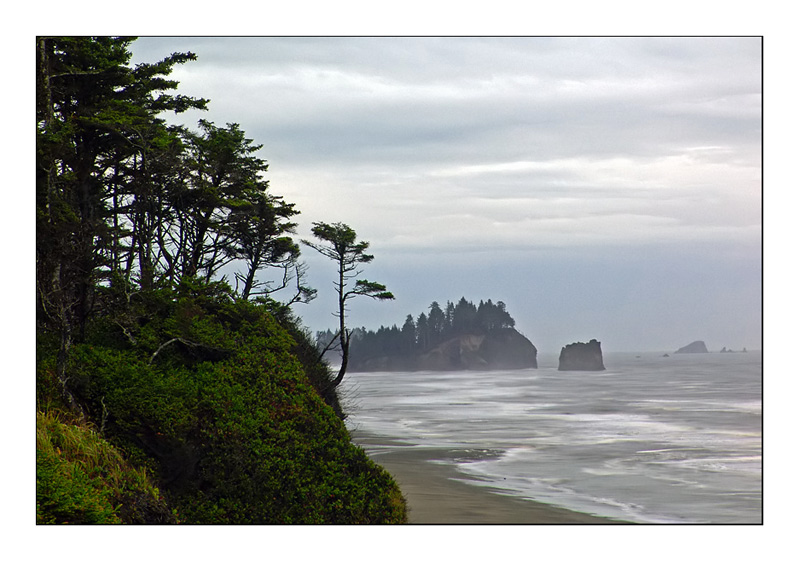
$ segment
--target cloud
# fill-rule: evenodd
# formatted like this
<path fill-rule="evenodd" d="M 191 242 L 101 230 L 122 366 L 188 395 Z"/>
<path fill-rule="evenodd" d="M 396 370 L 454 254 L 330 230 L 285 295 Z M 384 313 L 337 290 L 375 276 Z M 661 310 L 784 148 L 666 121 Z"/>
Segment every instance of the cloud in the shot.
<path fill-rule="evenodd" d="M 532 276 L 556 298 L 567 274 L 595 276 L 581 260 L 594 255 L 608 256 L 609 286 L 603 293 L 604 303 L 620 302 L 623 294 L 657 297 L 631 288 L 624 256 L 636 256 L 640 268 L 658 268 L 658 259 L 679 265 L 681 254 L 712 277 L 721 255 L 747 269 L 761 260 L 761 40 L 757 38 L 586 38 L 439 38 L 321 37 L 205 38 L 144 38 L 133 44 L 138 59 L 154 61 L 174 51 L 193 50 L 200 58 L 174 72 L 184 94 L 211 98 L 211 112 L 185 115 L 184 123 L 206 117 L 218 123 L 237 122 L 259 144 L 270 165 L 270 187 L 300 209 L 299 230 L 304 237 L 313 221 L 346 222 L 374 246 L 377 272 L 421 296 L 449 286 L 453 291 L 495 281 L 491 269 L 525 262 L 557 251 L 573 268 L 552 267 L 548 274 L 519 270 L 514 274 L 523 286 Z M 687 307 L 673 303 L 687 277 L 664 272 L 647 280 L 664 283 L 659 310 L 677 331 L 680 317 L 663 306 L 688 314 Z M 692 285 L 693 302 L 719 301 L 720 288 L 746 277 L 744 268 L 731 276 L 729 268 L 701 286 Z M 569 318 L 614 316 L 607 305 L 576 300 L 561 312 Z M 470 296 L 511 301 L 516 299 L 511 276 L 500 294 Z M 649 305 L 638 301 L 617 312 L 624 318 Z M 758 294 L 742 317 L 756 317 Z M 437 299 L 460 298 L 461 294 L 438 294 Z M 308 316 L 324 323 L 328 313 Z M 327 286 L 321 271 L 318 287 Z"/>
<path fill-rule="evenodd" d="M 679 49 L 684 42 L 624 39 L 519 39 L 339 38 L 322 39 L 282 38 L 230 39 L 220 38 L 189 45 L 199 52 L 200 62 L 182 67 L 175 75 L 185 86 L 219 93 L 210 95 L 215 110 L 246 124 L 253 123 L 265 137 L 277 139 L 271 146 L 280 154 L 283 147 L 306 164 L 336 160 L 387 160 L 417 147 L 417 158 L 461 160 L 466 157 L 497 159 L 496 153 L 556 158 L 585 153 L 625 153 L 658 150 L 687 134 L 714 136 L 713 118 L 758 122 L 759 81 L 750 72 L 725 73 L 711 41 L 686 41 L 696 47 Z M 685 53 L 679 64 L 671 53 L 671 48 Z M 759 60 L 746 57 L 743 62 L 757 65 Z M 666 45 L 660 49 L 646 48 L 653 43 Z M 709 121 L 694 125 L 699 117 Z"/>

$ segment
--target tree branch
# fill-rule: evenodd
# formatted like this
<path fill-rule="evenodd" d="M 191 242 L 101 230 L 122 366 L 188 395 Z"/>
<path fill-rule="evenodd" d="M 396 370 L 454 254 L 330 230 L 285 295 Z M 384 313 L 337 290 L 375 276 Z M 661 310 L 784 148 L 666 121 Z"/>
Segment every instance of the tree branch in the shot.
<path fill-rule="evenodd" d="M 340 332 L 337 331 L 331 340 L 325 347 L 319 355 L 318 357 L 318 361 L 322 360 L 324 354 L 331 350 L 331 349 L 335 349 L 335 343 L 337 339 L 339 339 Z"/>
<path fill-rule="evenodd" d="M 182 341 L 181 338 L 174 338 L 170 340 L 161 345 L 154 353 L 151 357 L 148 364 L 151 365 L 158 354 L 167 346 L 177 341 Z"/>
<path fill-rule="evenodd" d="M 188 347 L 204 349 L 214 353 L 216 355 L 229 353 L 229 351 L 199 343 L 189 341 L 179 337 L 176 337 L 164 343 L 154 352 L 149 361 L 148 365 L 151 365 L 159 353 L 166 347 L 173 343 L 178 342 Z"/>
<path fill-rule="evenodd" d="M 135 339 L 129 331 L 120 322 L 116 321 L 115 320 L 115 324 L 116 324 L 122 329 L 123 333 L 129 340 L 132 345 L 136 347 L 137 343 Z M 128 295 L 128 301 L 130 301 L 130 297 Z"/>

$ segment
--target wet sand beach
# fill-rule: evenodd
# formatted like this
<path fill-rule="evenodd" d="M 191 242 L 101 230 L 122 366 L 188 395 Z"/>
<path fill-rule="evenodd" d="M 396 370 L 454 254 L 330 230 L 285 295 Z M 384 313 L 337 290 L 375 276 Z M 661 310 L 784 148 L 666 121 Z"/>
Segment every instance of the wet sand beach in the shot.
<path fill-rule="evenodd" d="M 559 508 L 545 504 L 497 493 L 490 488 L 465 482 L 469 477 L 457 471 L 454 466 L 434 461 L 464 456 L 464 451 L 416 447 L 379 437 L 353 432 L 353 441 L 363 447 L 374 461 L 385 468 L 396 480 L 407 500 L 410 524 L 470 524 L 479 525 L 502 524 L 549 524 L 553 525 L 574 524 L 610 524 L 622 522 Z"/>

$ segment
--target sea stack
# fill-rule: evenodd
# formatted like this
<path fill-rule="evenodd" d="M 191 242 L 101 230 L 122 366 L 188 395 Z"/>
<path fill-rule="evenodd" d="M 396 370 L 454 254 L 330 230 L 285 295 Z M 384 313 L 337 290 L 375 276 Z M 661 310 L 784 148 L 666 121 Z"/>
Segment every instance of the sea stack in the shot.
<path fill-rule="evenodd" d="M 703 341 L 695 341 L 677 350 L 675 353 L 708 353 L 706 345 Z"/>
<path fill-rule="evenodd" d="M 593 339 L 586 343 L 578 342 L 570 344 L 562 348 L 559 359 L 558 371 L 600 371 L 605 370 L 602 355 L 601 346 L 599 341 Z"/>
<path fill-rule="evenodd" d="M 512 328 L 497 328 L 485 334 L 462 335 L 451 338 L 421 354 L 397 355 L 379 355 L 366 358 L 357 358 L 350 363 L 350 370 L 355 371 L 411 371 L 428 370 L 432 371 L 493 370 L 507 370 L 537 368 L 537 349 L 527 338 Z"/>

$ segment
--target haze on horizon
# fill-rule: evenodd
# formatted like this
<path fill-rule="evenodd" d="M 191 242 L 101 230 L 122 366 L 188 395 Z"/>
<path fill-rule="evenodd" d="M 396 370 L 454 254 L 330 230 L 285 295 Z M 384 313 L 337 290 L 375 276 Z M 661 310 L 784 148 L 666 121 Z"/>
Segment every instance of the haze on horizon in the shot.
<path fill-rule="evenodd" d="M 178 121 L 193 127 L 201 117 L 221 125 L 238 122 L 270 164 L 270 189 L 300 210 L 297 238 L 309 238 L 312 221 L 345 222 L 370 242 L 375 261 L 364 269 L 364 278 L 385 283 L 398 299 L 392 302 L 354 301 L 349 319 L 350 326 L 402 325 L 406 315 L 424 312 L 432 301 L 492 299 L 505 302 L 519 329 L 544 353 L 555 353 L 569 342 L 599 339 L 605 351 L 673 351 L 695 340 L 704 340 L 710 351 L 762 347 L 762 45 L 760 37 L 671 38 L 303 37 L 144 37 L 133 43 L 134 62 L 155 62 L 174 52 L 193 51 L 199 58 L 174 72 L 181 94 L 211 99 L 209 111 L 183 114 Z M 311 330 L 334 327 L 333 264 L 305 249 L 310 284 L 320 291 L 317 300 L 294 308 Z"/>

